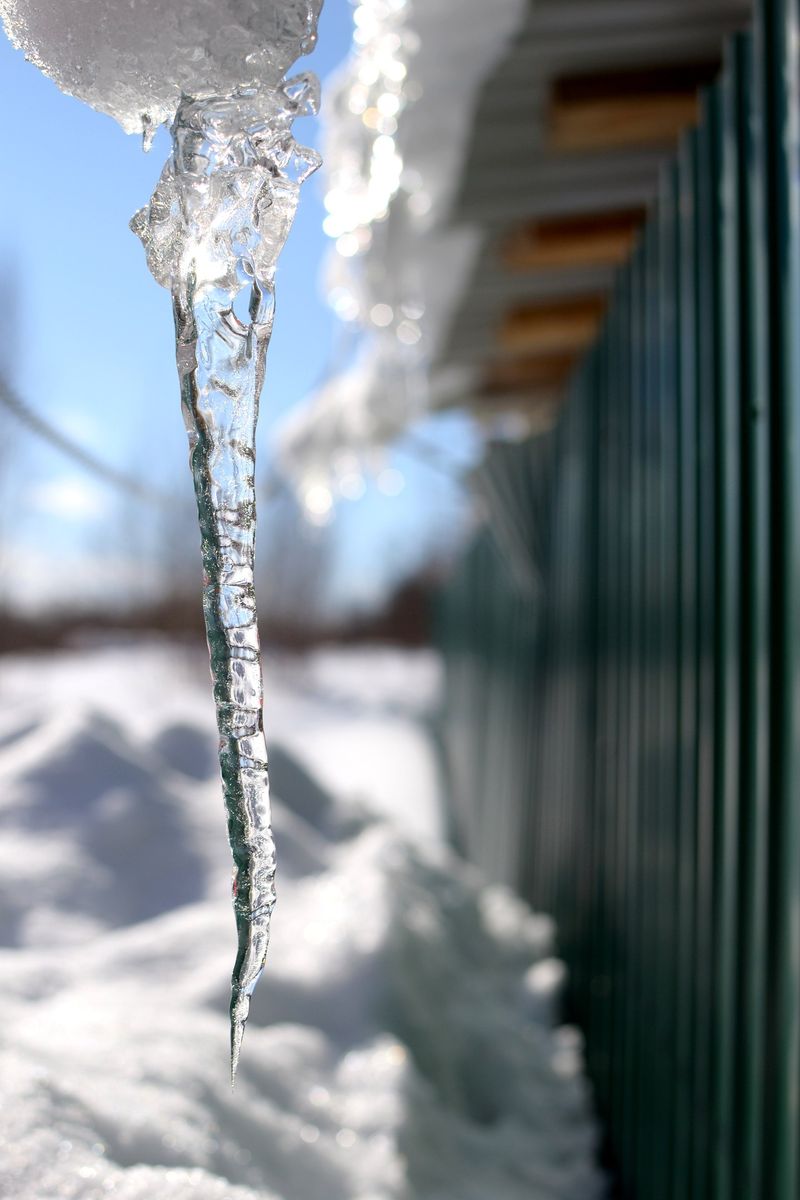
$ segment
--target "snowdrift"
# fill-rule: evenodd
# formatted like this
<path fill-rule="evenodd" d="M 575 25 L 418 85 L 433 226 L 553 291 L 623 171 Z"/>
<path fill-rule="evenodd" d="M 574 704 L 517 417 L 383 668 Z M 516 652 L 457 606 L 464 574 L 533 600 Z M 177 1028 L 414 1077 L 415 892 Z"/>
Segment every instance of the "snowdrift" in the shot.
<path fill-rule="evenodd" d="M 214 756 L 213 720 L 202 656 L 167 645 L 135 645 L 0 662 L 0 1080 L 0 1195 L 13 1200 L 354 1200 L 586 1200 L 602 1192 L 592 1161 L 595 1139 L 575 1034 L 554 1025 L 561 967 L 552 956 L 552 926 L 501 889 L 488 886 L 442 845 L 436 755 L 419 719 L 436 691 L 436 662 L 429 657 L 365 651 L 316 655 L 299 668 L 276 662 L 267 667 L 280 884 L 272 950 L 247 1032 L 236 1092 L 228 1084 L 227 1002 L 233 923 L 228 896 L 229 864 Z"/>

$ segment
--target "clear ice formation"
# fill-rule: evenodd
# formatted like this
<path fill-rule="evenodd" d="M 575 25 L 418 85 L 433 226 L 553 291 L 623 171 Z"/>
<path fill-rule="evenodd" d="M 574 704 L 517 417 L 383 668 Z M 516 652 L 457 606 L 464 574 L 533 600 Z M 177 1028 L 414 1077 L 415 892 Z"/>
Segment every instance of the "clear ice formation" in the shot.
<path fill-rule="evenodd" d="M 297 207 L 300 184 L 320 165 L 317 153 L 297 145 L 290 130 L 295 117 L 318 111 L 318 85 L 314 75 L 302 74 L 274 85 L 239 88 L 229 96 L 182 100 L 172 126 L 173 148 L 148 206 L 135 215 L 131 226 L 143 243 L 152 275 L 172 292 L 178 372 L 200 523 L 204 576 L 203 600 L 220 740 L 220 759 L 234 869 L 233 893 L 238 939 L 231 994 L 231 1077 L 233 1083 L 252 994 L 264 966 L 275 897 L 275 852 L 271 829 L 267 757 L 262 714 L 263 691 L 253 576 L 256 520 L 255 475 L 255 430 L 267 348 L 273 322 L 275 268 Z"/>
<path fill-rule="evenodd" d="M 295 60 L 313 48 L 322 0 L 0 0 L 0 14 L 11 41 L 65 92 L 114 117 L 127 132 L 143 132 L 173 117 L 182 94 L 198 97 L 229 95 L 244 84 L 277 85 Z"/>
<path fill-rule="evenodd" d="M 263 692 L 253 575 L 256 520 L 255 483 L 255 431 L 267 349 L 273 322 L 275 269 L 296 210 L 301 183 L 320 165 L 317 153 L 294 142 L 293 119 L 318 112 L 319 88 L 313 74 L 285 78 L 290 65 L 314 47 L 321 0 L 0 0 L 0 16 L 12 41 L 63 89 L 117 119 L 124 129 L 149 134 L 170 117 L 173 148 L 150 202 L 130 222 L 143 244 L 152 275 L 172 293 L 178 370 L 201 532 L 204 579 L 203 601 L 220 740 L 220 762 L 234 868 L 233 896 L 238 938 L 231 994 L 231 1078 L 234 1082 L 251 997 L 265 963 L 275 893 L 275 851 L 271 828 L 267 757 L 262 710 Z"/>

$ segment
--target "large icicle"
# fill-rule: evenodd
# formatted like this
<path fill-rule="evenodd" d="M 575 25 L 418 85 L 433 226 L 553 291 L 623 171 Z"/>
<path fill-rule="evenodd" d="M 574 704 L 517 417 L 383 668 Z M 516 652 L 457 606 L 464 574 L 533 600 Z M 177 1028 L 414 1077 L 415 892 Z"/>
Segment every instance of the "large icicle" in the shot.
<path fill-rule="evenodd" d="M 183 98 L 172 126 L 173 149 L 149 205 L 134 216 L 132 227 L 144 244 L 151 273 L 173 294 L 178 369 L 201 531 L 204 572 L 204 607 L 220 739 L 220 759 L 234 869 L 233 891 L 239 949 L 232 977 L 231 1016 L 231 1077 L 234 1081 L 251 996 L 265 963 L 274 898 L 275 854 L 271 830 L 267 756 L 262 715 L 262 682 L 253 577 L 256 510 L 255 487 L 255 428 L 274 309 L 274 278 L 278 256 L 290 230 L 302 181 L 320 164 L 316 152 L 297 146 L 290 131 L 295 116 L 317 112 L 318 90 L 314 76 L 301 75 L 275 86 L 241 88 L 228 97 Z"/>

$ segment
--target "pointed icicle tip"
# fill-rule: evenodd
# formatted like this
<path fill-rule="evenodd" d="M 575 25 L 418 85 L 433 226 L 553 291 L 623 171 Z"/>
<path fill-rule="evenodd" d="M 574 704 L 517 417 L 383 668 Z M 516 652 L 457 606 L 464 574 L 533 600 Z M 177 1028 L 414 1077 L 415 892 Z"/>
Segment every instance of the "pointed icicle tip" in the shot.
<path fill-rule="evenodd" d="M 231 1090 L 235 1088 L 236 1077 L 244 1032 L 245 1024 L 233 1021 L 231 1025 L 231 1058 L 230 1062 L 231 1076 Z"/>
<path fill-rule="evenodd" d="M 234 1089 L 242 1044 L 250 1005 L 250 998 L 246 993 L 239 991 L 234 991 L 231 1004 L 231 1088 Z"/>

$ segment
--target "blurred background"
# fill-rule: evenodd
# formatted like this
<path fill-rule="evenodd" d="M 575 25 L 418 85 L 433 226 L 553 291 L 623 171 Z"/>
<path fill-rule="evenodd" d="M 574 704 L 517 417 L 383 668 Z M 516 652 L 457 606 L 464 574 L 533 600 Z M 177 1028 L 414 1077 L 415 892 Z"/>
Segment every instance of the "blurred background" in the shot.
<path fill-rule="evenodd" d="M 525 1197 L 792 1200 L 800 1193 L 800 538 L 800 324 L 800 16 L 796 0 L 326 0 L 311 66 L 323 79 L 322 117 L 296 130 L 325 160 L 307 186 L 277 275 L 278 309 L 260 415 L 257 579 L 278 832 L 289 912 L 255 1006 L 240 1091 L 258 1116 L 258 1136 L 183 1045 L 188 1028 L 213 1058 L 224 969 L 216 948 L 195 972 L 186 939 L 216 946 L 223 838 L 199 812 L 214 806 L 213 723 L 203 677 L 198 536 L 175 378 L 169 298 L 150 278 L 127 220 L 148 199 L 169 147 L 163 128 L 146 155 L 109 120 L 64 95 L 0 40 L 0 82 L 11 185 L 0 190 L 0 736 L 9 787 L 9 877 L 40 854 L 42 832 L 73 805 L 78 821 L 41 861 L 31 916 L 9 885 L 11 922 L 0 964 L 60 1047 L 43 964 L 52 938 L 65 1011 L 88 1045 L 113 1056 L 123 1015 L 181 970 L 181 1012 L 166 1035 L 156 1014 L 119 1043 L 132 1109 L 140 1112 L 156 1079 L 151 1129 L 109 1112 L 78 1065 L 52 1052 L 65 1093 L 85 1107 L 80 1137 L 66 1134 L 64 1103 L 35 1082 L 46 1065 L 21 1008 L 8 1010 L 24 1051 L 11 1064 L 21 1120 L 16 1200 L 96 1193 L 298 1200 L 514 1200 Z M 107 1026 L 83 1029 L 81 971 L 120 978 Z M 69 1169 L 36 1178 L 43 1121 L 62 1131 Z M 110 883 L 145 796 L 138 855 L 117 910 Z M 171 849 L 159 871 L 144 868 L 155 839 Z M 75 901 L 86 852 L 94 899 Z M 151 876 L 152 906 L 135 898 Z"/>
<path fill-rule="evenodd" d="M 176 388 L 169 298 L 150 279 L 127 221 L 150 195 L 167 153 L 168 135 L 161 129 L 148 156 L 110 120 L 60 92 L 3 39 L 1 46 L 3 101 L 23 107 L 26 120 L 10 124 L 7 150 L 16 182 L 2 196 L 0 270 L 5 318 L 3 326 L 3 535 L 5 639 L 24 622 L 31 637 L 94 620 L 190 625 L 201 633 L 194 505 Z M 280 300 L 260 425 L 261 508 L 259 581 L 263 615 L 279 631 L 300 639 L 376 618 L 410 580 L 424 577 L 458 544 L 470 517 L 461 476 L 477 452 L 470 423 L 454 416 L 424 423 L 420 439 L 373 437 L 353 457 L 333 500 L 320 488 L 307 506 L 297 478 L 281 469 L 279 443 L 286 419 L 360 356 L 367 332 L 343 323 L 330 302 L 337 289 L 327 278 L 334 242 L 323 230 L 330 177 L 316 177 L 308 188 L 281 267 Z M 344 0 L 326 6 L 311 68 L 328 79 L 353 49 L 354 9 Z M 324 121 L 301 120 L 296 136 L 315 145 L 337 136 L 333 83 L 327 91 Z"/>

